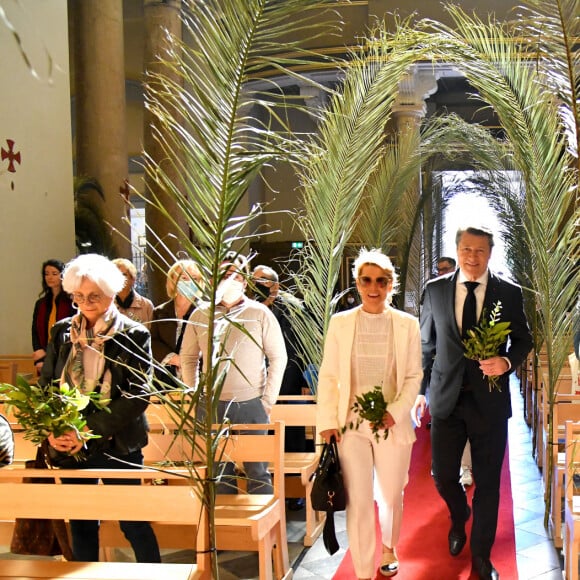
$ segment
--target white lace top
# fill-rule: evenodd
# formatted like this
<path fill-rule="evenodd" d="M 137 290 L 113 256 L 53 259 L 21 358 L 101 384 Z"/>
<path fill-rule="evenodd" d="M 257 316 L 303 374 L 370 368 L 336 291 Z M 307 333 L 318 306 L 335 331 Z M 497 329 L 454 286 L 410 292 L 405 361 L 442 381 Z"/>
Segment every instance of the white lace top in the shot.
<path fill-rule="evenodd" d="M 387 381 L 386 397 L 387 401 L 392 400 L 396 390 L 396 371 L 394 355 L 393 332 L 391 311 L 386 311 L 379 314 L 373 314 L 360 310 L 357 316 L 351 359 L 351 387 L 349 409 L 353 406 L 356 396 L 372 390 L 377 385 L 381 385 L 385 393 L 384 382 Z M 353 412 L 349 410 L 348 419 L 351 420 L 354 416 Z"/>

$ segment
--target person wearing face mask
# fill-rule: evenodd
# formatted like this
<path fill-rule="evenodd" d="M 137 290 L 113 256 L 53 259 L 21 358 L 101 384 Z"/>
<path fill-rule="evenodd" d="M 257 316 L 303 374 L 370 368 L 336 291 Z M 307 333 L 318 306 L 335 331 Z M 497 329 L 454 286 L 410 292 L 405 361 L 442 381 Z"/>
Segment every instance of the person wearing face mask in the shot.
<path fill-rule="evenodd" d="M 287 356 L 280 324 L 267 306 L 244 296 L 249 274 L 247 257 L 234 253 L 227 256 L 221 267 L 221 279 L 216 291 L 215 322 L 215 339 L 221 342 L 218 348 L 223 349 L 222 360 L 226 357 L 233 359 L 228 367 L 219 396 L 218 411 L 218 423 L 227 418 L 232 423 L 260 424 L 269 422 L 270 411 L 278 396 L 287 362 Z M 206 373 L 207 361 L 212 360 L 207 351 L 208 318 L 209 304 L 203 303 L 192 313 L 186 328 L 180 353 L 182 366 L 183 380 L 190 387 L 199 388 L 200 372 Z M 248 494 L 272 493 L 271 477 L 266 463 L 252 462 L 243 464 L 248 479 L 247 486 Z M 236 493 L 233 464 L 226 464 L 216 493 Z M 203 404 L 198 407 L 198 411 L 204 408 Z"/>
<path fill-rule="evenodd" d="M 158 380 L 173 386 L 177 385 L 173 378 L 181 379 L 181 362 L 179 353 L 185 330 L 185 323 L 195 308 L 202 294 L 203 285 L 201 279 L 201 273 L 195 261 L 191 260 L 179 260 L 168 270 L 166 285 L 166 291 L 170 300 L 156 307 L 153 311 L 153 321 L 150 326 L 152 342 L 153 357 L 155 361 L 155 375 Z"/>
<path fill-rule="evenodd" d="M 352 309 L 358 305 L 357 300 L 353 291 L 348 291 L 341 299 L 339 303 L 337 308 L 337 312 L 340 312 Z"/>
<path fill-rule="evenodd" d="M 288 357 L 288 362 L 285 369 L 280 391 L 280 395 L 295 395 L 310 394 L 310 390 L 304 376 L 304 365 L 300 357 L 296 346 L 298 342 L 293 329 L 291 317 L 288 308 L 288 302 L 301 303 L 291 293 L 280 291 L 279 277 L 275 270 L 265 265 L 258 265 L 253 269 L 251 284 L 255 300 L 260 302 L 269 307 L 280 324 Z M 307 452 L 306 431 L 304 427 L 297 426 L 285 427 L 285 452 Z M 288 508 L 293 511 L 297 511 L 303 508 L 305 504 L 304 498 L 290 498 L 288 502 Z"/>

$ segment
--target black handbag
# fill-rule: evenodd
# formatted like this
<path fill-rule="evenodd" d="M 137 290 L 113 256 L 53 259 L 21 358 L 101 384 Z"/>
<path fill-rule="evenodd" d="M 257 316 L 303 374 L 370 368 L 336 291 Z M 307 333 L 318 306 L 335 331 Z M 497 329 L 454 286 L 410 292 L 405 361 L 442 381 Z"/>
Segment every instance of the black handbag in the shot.
<path fill-rule="evenodd" d="M 323 539 L 326 550 L 332 556 L 339 548 L 335 532 L 333 512 L 346 510 L 346 492 L 344 486 L 336 441 L 333 436 L 330 443 L 325 443 L 320 457 L 318 467 L 312 476 L 314 480 L 311 491 L 311 502 L 314 510 L 327 512 L 323 533 Z"/>

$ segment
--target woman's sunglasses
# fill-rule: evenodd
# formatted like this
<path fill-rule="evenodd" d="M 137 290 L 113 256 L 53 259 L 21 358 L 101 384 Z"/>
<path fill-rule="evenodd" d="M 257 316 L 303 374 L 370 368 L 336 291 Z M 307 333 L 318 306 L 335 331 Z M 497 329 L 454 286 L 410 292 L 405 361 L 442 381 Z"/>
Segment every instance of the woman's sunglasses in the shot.
<path fill-rule="evenodd" d="M 391 278 L 387 277 L 379 277 L 374 279 L 368 276 L 359 276 L 358 279 L 359 282 L 362 287 L 367 287 L 375 281 L 380 288 L 386 288 L 391 281 Z"/>

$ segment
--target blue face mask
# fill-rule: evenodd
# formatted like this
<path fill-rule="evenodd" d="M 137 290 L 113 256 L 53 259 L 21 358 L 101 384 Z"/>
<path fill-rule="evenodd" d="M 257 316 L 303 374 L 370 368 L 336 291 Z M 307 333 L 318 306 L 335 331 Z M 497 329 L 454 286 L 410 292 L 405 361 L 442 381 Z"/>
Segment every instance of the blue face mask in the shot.
<path fill-rule="evenodd" d="M 202 292 L 198 285 L 192 280 L 179 280 L 177 284 L 177 291 L 186 298 L 193 302 L 200 298 L 202 294 Z"/>

